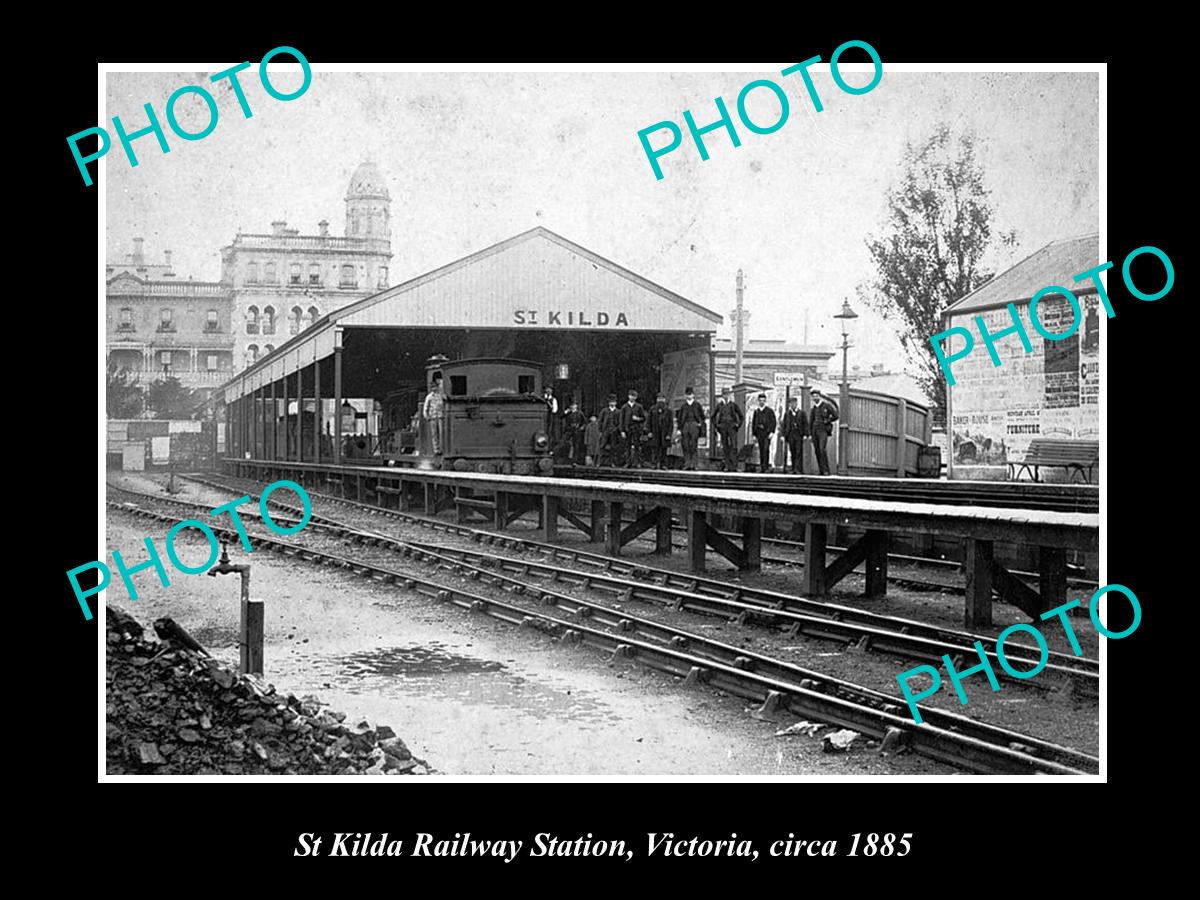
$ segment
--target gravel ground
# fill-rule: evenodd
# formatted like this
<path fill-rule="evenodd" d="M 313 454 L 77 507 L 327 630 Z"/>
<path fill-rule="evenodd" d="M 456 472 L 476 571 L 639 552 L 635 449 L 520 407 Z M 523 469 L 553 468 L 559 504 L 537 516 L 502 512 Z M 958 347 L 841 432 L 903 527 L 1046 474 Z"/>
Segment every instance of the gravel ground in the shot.
<path fill-rule="evenodd" d="M 401 590 L 265 555 L 254 560 L 256 569 L 307 570 L 304 581 L 337 581 L 346 601 L 323 602 L 304 627 L 316 633 L 281 640 L 284 658 L 277 668 L 268 645 L 269 677 L 296 679 L 286 690 L 319 690 L 354 716 L 359 712 L 331 690 L 364 685 L 354 702 L 376 706 L 396 691 L 396 682 L 422 683 L 427 691 L 471 708 L 458 718 L 471 735 L 496 734 L 495 712 L 509 700 L 520 699 L 519 720 L 539 708 L 555 726 L 555 736 L 531 749 L 523 738 L 501 739 L 485 765 L 472 757 L 482 748 L 450 723 L 434 723 L 433 733 L 449 738 L 446 745 L 419 746 L 421 731 L 393 715 L 415 748 L 439 759 L 442 771 L 580 774 L 608 771 L 653 774 L 780 774 L 814 772 L 934 772 L 947 770 L 910 756 L 882 758 L 866 750 L 844 757 L 820 753 L 817 740 L 773 735 L 794 718 L 770 726 L 744 715 L 743 702 L 708 690 L 681 690 L 669 677 L 623 664 L 611 669 L 597 653 L 561 649 L 543 639 L 506 633 L 499 623 L 483 621 Z M 628 611 L 899 696 L 894 675 L 916 664 L 803 637 L 788 639 L 762 628 L 737 626 L 712 618 L 635 601 L 623 605 Z M 931 699 L 934 705 L 1097 753 L 1097 701 L 1078 698 L 1049 678 L 1034 682 L 1057 689 L 1048 691 L 1002 682 L 1002 692 L 992 693 L 982 676 L 967 681 L 971 703 L 963 708 L 948 687 Z M 670 707 L 675 738 L 667 742 L 659 728 L 660 754 L 634 753 L 630 759 L 605 742 L 603 752 L 623 761 L 617 770 L 596 769 L 588 756 L 594 719 L 615 716 L 627 727 L 645 717 L 666 726 L 657 704 Z M 962 595 L 924 593 L 891 587 L 887 600 L 866 602 L 851 593 L 862 581 L 851 578 L 842 583 L 836 602 L 961 628 Z M 434 627 L 409 646 L 384 646 L 385 622 L 378 623 L 375 647 L 356 621 L 351 635 L 335 640 L 344 604 L 399 614 L 421 608 L 420 621 Z M 316 500 L 316 512 L 406 538 L 483 549 L 471 541 L 393 520 L 359 514 Z M 731 582 L 796 593 L 799 573 L 793 567 L 767 566 L 762 573 L 740 573 L 716 559 L 709 574 Z M 481 624 L 488 640 L 522 645 L 516 656 L 479 652 L 477 639 L 463 645 L 463 632 L 479 632 Z M 229 495 L 180 480 L 180 498 L 217 505 Z M 716 767 L 704 768 L 701 759 L 714 742 L 735 741 Z M 682 570 L 687 567 L 681 553 L 665 561 L 632 547 L 629 557 L 645 555 L 647 564 Z M 125 475 L 120 481 L 135 489 L 158 492 L 160 478 Z M 1095 653 L 1095 633 L 1086 617 L 1075 621 L 1086 652 Z M 229 604 L 230 619 L 209 638 L 235 641 L 235 604 Z M 557 585 L 556 590 L 615 607 L 612 598 Z M 998 603 L 996 632 L 1022 615 Z M 579 678 L 598 678 L 606 683 L 581 694 Z M 531 655 L 538 670 L 552 657 L 551 671 L 521 672 Z M 330 549 L 337 543 L 312 533 L 299 536 Z M 535 539 L 538 533 L 515 522 L 511 532 Z M 182 577 L 162 594 L 167 601 L 179 585 L 198 580 Z M 563 676 L 563 657 L 579 672 Z M 375 706 L 361 715 L 385 718 Z M 526 769 L 513 756 L 528 753 Z M 568 736 L 563 719 L 580 735 Z M 256 582 L 254 593 L 271 600 Z M 577 543 L 564 528 L 564 542 Z M 695 734 L 696 727 L 721 734 Z M 134 532 L 149 523 L 133 521 Z M 571 682 L 554 687 L 554 677 Z M 1057 649 L 1069 650 L 1063 637 Z M 602 714 L 589 701 L 608 709 Z"/>

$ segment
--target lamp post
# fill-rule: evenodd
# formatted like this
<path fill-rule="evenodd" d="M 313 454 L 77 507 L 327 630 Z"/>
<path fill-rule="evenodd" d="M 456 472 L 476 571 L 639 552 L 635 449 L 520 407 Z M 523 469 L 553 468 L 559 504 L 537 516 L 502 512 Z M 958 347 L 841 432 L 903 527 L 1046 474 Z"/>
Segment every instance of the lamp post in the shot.
<path fill-rule="evenodd" d="M 847 420 L 848 404 L 848 365 L 849 329 L 851 321 L 859 317 L 849 306 L 848 300 L 844 299 L 841 312 L 833 317 L 840 320 L 842 336 L 843 368 L 839 397 L 838 475 L 848 475 L 848 445 L 849 424 Z"/>

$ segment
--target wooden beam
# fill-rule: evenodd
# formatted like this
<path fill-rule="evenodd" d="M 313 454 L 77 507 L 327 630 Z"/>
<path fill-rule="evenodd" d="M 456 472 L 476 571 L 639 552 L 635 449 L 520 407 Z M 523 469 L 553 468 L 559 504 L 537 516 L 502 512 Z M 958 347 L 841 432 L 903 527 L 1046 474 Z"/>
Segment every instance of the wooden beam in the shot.
<path fill-rule="evenodd" d="M 495 491 L 494 507 L 495 511 L 494 518 L 494 526 L 496 530 L 504 531 L 509 521 L 508 515 L 509 501 L 509 495 L 502 491 Z"/>
<path fill-rule="evenodd" d="M 283 421 L 283 453 L 281 458 L 278 453 L 274 453 L 272 458 L 280 458 L 286 461 L 290 460 L 290 437 L 287 418 L 289 399 L 288 375 L 285 373 L 282 378 Z M 272 419 L 273 431 L 278 432 L 279 412 L 273 398 L 273 415 Z"/>
<path fill-rule="evenodd" d="M 657 519 L 655 555 L 669 556 L 672 552 L 672 510 L 668 507 L 659 507 L 656 509 Z"/>
<path fill-rule="evenodd" d="M 584 534 L 591 537 L 591 527 L 590 523 L 577 515 L 567 508 L 565 503 L 560 502 L 558 505 L 558 515 Z"/>
<path fill-rule="evenodd" d="M 661 519 L 658 508 L 653 508 L 620 530 L 620 545 L 623 546 L 629 543 L 643 533 L 653 527 L 657 528 L 661 527 Z M 668 522 L 671 511 L 667 510 Z"/>
<path fill-rule="evenodd" d="M 559 498 L 548 494 L 542 497 L 542 512 L 544 539 L 548 542 L 556 541 L 558 537 Z"/>
<path fill-rule="evenodd" d="M 743 550 L 723 535 L 718 529 L 705 527 L 705 542 L 722 556 L 731 562 L 739 569 L 747 568 L 746 556 Z"/>
<path fill-rule="evenodd" d="M 333 447 L 333 460 L 335 465 L 341 463 L 342 427 L 342 350 L 340 346 L 335 348 L 334 355 L 334 417 L 335 423 Z"/>
<path fill-rule="evenodd" d="M 620 555 L 622 527 L 623 504 L 619 502 L 609 502 L 608 509 L 607 552 L 614 556 Z"/>
<path fill-rule="evenodd" d="M 505 493 L 507 508 L 505 512 L 505 526 L 531 511 L 537 511 L 539 519 L 538 528 L 542 527 L 541 518 L 542 505 L 540 496 L 535 495 L 513 494 Z"/>
<path fill-rule="evenodd" d="M 239 639 L 239 667 L 242 674 L 263 674 L 265 608 L 263 600 L 244 597 L 241 602 L 240 632 Z"/>
<path fill-rule="evenodd" d="M 805 523 L 805 563 L 803 577 L 803 589 L 806 595 L 820 597 L 829 594 L 826 579 L 826 562 L 827 526 L 819 523 Z"/>
<path fill-rule="evenodd" d="M 693 509 L 685 512 L 688 529 L 688 551 L 691 570 L 695 572 L 704 572 L 706 567 L 706 558 L 707 536 L 708 529 L 705 512 Z"/>
<path fill-rule="evenodd" d="M 876 530 L 869 530 L 862 540 L 867 542 L 865 597 L 872 599 L 883 598 L 887 593 L 889 535 L 886 531 Z M 904 408 L 904 401 L 902 400 L 902 412 Z"/>
<path fill-rule="evenodd" d="M 314 424 L 314 462 L 319 464 L 322 434 L 322 399 L 321 395 L 320 360 L 314 362 L 314 393 L 315 401 Z"/>
<path fill-rule="evenodd" d="M 832 588 L 842 580 L 867 558 L 869 542 L 867 536 L 863 536 L 849 545 L 834 562 L 827 566 L 825 576 L 825 583 L 826 589 Z M 810 563 L 806 552 L 806 570 Z"/>
<path fill-rule="evenodd" d="M 993 561 L 993 541 L 968 539 L 965 543 L 964 568 L 966 582 L 965 615 L 965 627 L 969 630 L 980 628 L 990 628 L 992 624 Z"/>
<path fill-rule="evenodd" d="M 1026 613 L 1033 620 L 1038 620 L 1040 613 L 1048 609 L 1039 593 L 1011 573 L 1000 563 L 993 558 L 991 564 L 991 572 L 995 589 L 1001 600 L 1014 606 Z"/>
<path fill-rule="evenodd" d="M 753 570 L 761 570 L 761 543 L 763 528 L 763 519 L 756 517 L 743 517 L 742 522 L 743 554 L 744 564 L 741 568 Z"/>
<path fill-rule="evenodd" d="M 1057 607 L 1066 602 L 1067 588 L 1067 576 L 1066 553 L 1063 549 L 1042 546 L 1039 550 L 1040 593 L 1041 603 L 1038 613 L 1044 612 Z"/>
<path fill-rule="evenodd" d="M 597 543 L 604 541 L 605 503 L 601 500 L 592 500 L 590 503 L 591 514 L 590 533 L 590 542 Z"/>

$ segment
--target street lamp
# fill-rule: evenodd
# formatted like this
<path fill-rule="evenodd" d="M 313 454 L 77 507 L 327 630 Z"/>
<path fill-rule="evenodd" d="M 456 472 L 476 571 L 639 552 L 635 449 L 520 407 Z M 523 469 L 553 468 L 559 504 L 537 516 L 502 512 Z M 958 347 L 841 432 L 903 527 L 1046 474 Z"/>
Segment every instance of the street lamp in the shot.
<path fill-rule="evenodd" d="M 850 307 L 847 299 L 843 300 L 842 311 L 833 318 L 840 320 L 842 336 L 843 368 L 839 397 L 838 474 L 848 475 L 848 451 L 847 447 L 849 430 L 849 424 L 847 420 L 848 406 L 848 356 L 850 323 L 859 316 Z"/>

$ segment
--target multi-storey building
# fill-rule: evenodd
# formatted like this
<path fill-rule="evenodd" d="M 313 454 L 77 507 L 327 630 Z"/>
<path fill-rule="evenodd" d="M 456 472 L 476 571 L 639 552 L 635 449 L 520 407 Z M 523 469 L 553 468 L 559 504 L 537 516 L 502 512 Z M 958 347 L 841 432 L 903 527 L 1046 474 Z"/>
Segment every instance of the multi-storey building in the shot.
<path fill-rule="evenodd" d="M 232 289 L 237 368 L 243 368 L 309 326 L 326 313 L 387 287 L 391 254 L 389 212 L 390 196 L 378 167 L 366 161 L 353 174 L 346 197 L 346 235 L 340 237 L 329 234 L 329 222 L 321 220 L 317 235 L 303 235 L 283 221 L 273 221 L 271 234 L 238 234 L 230 245 L 222 248 L 222 281 Z"/>
<path fill-rule="evenodd" d="M 282 221 L 272 223 L 272 234 L 239 234 L 221 251 L 222 273 L 219 283 L 179 279 L 173 270 L 170 251 L 165 251 L 162 264 L 146 261 L 142 237 L 134 238 L 134 252 L 123 261 L 107 264 L 107 346 L 109 360 L 137 374 L 144 387 L 160 377 L 175 376 L 187 387 L 210 390 L 331 311 L 387 287 L 389 282 L 390 240 L 390 196 L 377 165 L 365 161 L 354 173 L 346 194 L 346 236 L 329 235 L 329 222 L 321 220 L 317 235 L 302 235 Z"/>
<path fill-rule="evenodd" d="M 107 347 L 109 360 L 136 374 L 144 387 L 157 378 L 175 376 L 184 386 L 208 391 L 225 381 L 234 370 L 235 337 L 232 331 L 232 295 L 228 284 L 178 279 L 172 268 L 170 251 L 165 251 L 163 264 L 146 262 L 142 238 L 134 238 L 135 251 L 122 262 L 108 264 L 106 273 Z"/>

